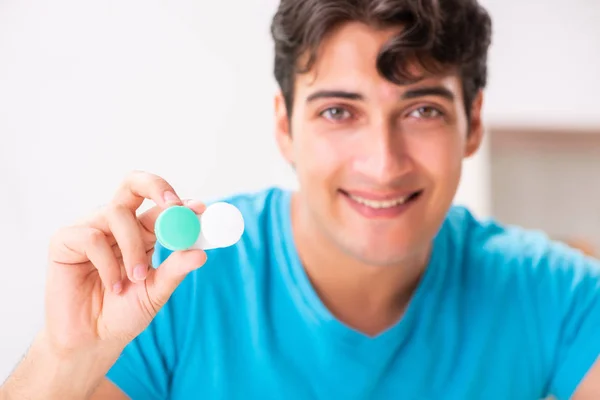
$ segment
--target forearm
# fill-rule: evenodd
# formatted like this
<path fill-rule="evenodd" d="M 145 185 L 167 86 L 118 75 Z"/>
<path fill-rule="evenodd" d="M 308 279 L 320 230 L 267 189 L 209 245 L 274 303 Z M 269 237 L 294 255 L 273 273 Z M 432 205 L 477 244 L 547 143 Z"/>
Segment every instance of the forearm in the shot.
<path fill-rule="evenodd" d="M 54 352 L 42 333 L 35 338 L 26 356 L 0 389 L 0 400 L 19 400 L 23 399 L 32 400 L 43 399 L 48 400 L 61 399 L 85 399 L 90 397 L 107 372 L 120 355 L 120 348 L 96 348 L 67 355 Z"/>

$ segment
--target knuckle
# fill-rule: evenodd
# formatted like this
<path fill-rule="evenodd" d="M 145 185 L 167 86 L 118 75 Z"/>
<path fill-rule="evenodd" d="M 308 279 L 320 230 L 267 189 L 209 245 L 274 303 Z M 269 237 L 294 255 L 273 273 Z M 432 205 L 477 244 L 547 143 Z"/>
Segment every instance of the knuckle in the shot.
<path fill-rule="evenodd" d="M 122 249 L 122 254 L 124 262 L 125 260 L 125 265 L 127 269 L 132 270 L 138 264 L 146 262 L 146 257 L 144 249 L 135 243 L 137 242 L 131 242 L 127 248 Z"/>
<path fill-rule="evenodd" d="M 122 190 L 125 190 L 135 188 L 142 189 L 142 188 L 151 193 L 155 193 L 159 194 L 167 190 L 173 190 L 172 186 L 162 177 L 153 173 L 145 171 L 135 170 L 129 173 L 123 184 Z"/>
<path fill-rule="evenodd" d="M 113 221 L 117 219 L 127 212 L 127 209 L 123 206 L 122 205 L 117 203 L 113 203 L 105 208 L 104 212 L 107 219 Z"/>
<path fill-rule="evenodd" d="M 50 236 L 49 241 L 50 247 L 54 247 L 58 245 L 63 243 L 65 238 L 68 234 L 71 228 L 69 227 L 63 227 L 56 229 Z"/>
<path fill-rule="evenodd" d="M 119 188 L 119 192 L 124 191 L 136 186 L 139 186 L 139 183 L 142 182 L 147 181 L 150 174 L 144 171 L 140 170 L 132 170 L 126 174 Z"/>
<path fill-rule="evenodd" d="M 125 175 L 123 180 L 119 184 L 117 192 L 120 192 L 129 188 L 138 178 L 139 180 L 138 176 L 142 173 L 139 171 L 134 170 L 129 172 Z"/>
<path fill-rule="evenodd" d="M 94 246 L 98 246 L 104 244 L 106 241 L 106 237 L 103 232 L 100 231 L 95 229 L 90 229 L 87 233 L 87 240 L 90 245 Z"/>
<path fill-rule="evenodd" d="M 171 189 L 170 185 L 166 180 L 159 176 L 158 175 L 150 174 L 148 177 L 148 181 L 150 186 L 159 190 Z"/>

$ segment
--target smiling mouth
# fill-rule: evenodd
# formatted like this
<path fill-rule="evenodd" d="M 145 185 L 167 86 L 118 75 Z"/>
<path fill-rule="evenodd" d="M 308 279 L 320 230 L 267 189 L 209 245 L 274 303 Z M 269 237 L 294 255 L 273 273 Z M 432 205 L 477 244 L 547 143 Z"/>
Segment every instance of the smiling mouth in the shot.
<path fill-rule="evenodd" d="M 406 203 L 414 199 L 420 195 L 420 191 L 414 193 L 393 199 L 389 200 L 385 200 L 381 201 L 368 199 L 358 196 L 354 195 L 348 193 L 347 195 L 352 199 L 359 203 L 375 209 L 381 209 L 392 208 Z"/>
<path fill-rule="evenodd" d="M 422 195 L 423 190 L 421 190 L 394 196 L 381 196 L 358 194 L 340 190 L 341 193 L 349 200 L 364 211 L 373 210 L 367 214 L 375 216 L 381 213 L 389 214 L 390 212 L 395 215 L 405 209 Z"/>
<path fill-rule="evenodd" d="M 393 208 L 410 202 L 417 199 L 424 191 L 420 190 L 407 194 L 391 198 L 380 200 L 376 200 L 371 198 L 367 198 L 359 195 L 340 190 L 343 194 L 347 196 L 351 199 L 358 203 L 368 207 L 376 209 L 380 209 Z"/>

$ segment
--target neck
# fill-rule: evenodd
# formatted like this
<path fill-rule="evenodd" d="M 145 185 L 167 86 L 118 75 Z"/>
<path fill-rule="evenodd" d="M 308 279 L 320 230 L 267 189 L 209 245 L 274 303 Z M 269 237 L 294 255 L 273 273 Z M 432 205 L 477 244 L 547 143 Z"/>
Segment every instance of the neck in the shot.
<path fill-rule="evenodd" d="M 426 248 L 396 265 L 376 266 L 357 259 L 343 251 L 312 223 L 310 218 L 302 214 L 295 196 L 292 200 L 292 222 L 295 239 L 301 261 L 312 284 L 324 305 L 343 323 L 368 335 L 376 335 L 397 322 L 403 314 L 425 269 L 429 257 L 430 249 Z"/>

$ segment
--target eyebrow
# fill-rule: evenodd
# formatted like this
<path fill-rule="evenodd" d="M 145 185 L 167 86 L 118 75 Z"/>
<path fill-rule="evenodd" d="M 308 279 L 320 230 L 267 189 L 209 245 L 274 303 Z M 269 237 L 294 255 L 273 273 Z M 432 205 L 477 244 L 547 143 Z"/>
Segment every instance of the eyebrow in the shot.
<path fill-rule="evenodd" d="M 415 99 L 416 98 L 430 96 L 435 96 L 442 97 L 450 101 L 455 101 L 455 95 L 448 89 L 442 86 L 429 86 L 411 89 L 406 91 L 401 95 L 400 99 L 405 100 Z M 350 92 L 342 90 L 321 90 L 311 94 L 307 97 L 306 102 L 310 102 L 318 99 L 327 98 L 334 98 L 350 100 L 364 100 L 364 96 L 362 94 L 355 92 Z"/>
<path fill-rule="evenodd" d="M 427 87 L 422 87 L 408 90 L 402 94 L 401 99 L 405 100 L 429 96 L 435 96 L 442 97 L 450 101 L 455 102 L 455 95 L 448 89 L 442 86 L 429 86 Z"/>
<path fill-rule="evenodd" d="M 363 100 L 364 96 L 358 93 L 344 91 L 342 90 L 321 90 L 310 94 L 305 101 L 310 102 L 318 99 L 327 98 L 338 98 L 350 100 Z"/>

